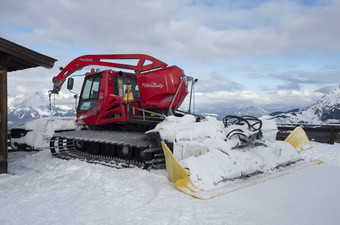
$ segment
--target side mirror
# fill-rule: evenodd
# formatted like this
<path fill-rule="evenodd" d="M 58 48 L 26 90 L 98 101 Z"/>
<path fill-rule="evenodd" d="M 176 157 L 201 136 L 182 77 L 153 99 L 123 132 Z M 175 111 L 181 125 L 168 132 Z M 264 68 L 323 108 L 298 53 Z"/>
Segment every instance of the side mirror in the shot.
<path fill-rule="evenodd" d="M 72 90 L 73 88 L 74 82 L 74 78 L 68 78 L 67 88 L 68 90 Z"/>

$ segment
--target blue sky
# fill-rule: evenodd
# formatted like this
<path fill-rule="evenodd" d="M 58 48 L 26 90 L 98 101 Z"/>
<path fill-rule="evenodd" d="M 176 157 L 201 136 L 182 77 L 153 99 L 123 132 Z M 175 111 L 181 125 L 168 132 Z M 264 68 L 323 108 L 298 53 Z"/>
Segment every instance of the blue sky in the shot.
<path fill-rule="evenodd" d="M 0 36 L 57 59 L 54 69 L 48 70 L 40 68 L 14 72 L 9 75 L 9 94 L 13 96 L 18 92 L 29 92 L 52 89 L 51 78 L 59 73 L 58 68 L 65 65 L 73 59 L 84 54 L 142 53 L 151 55 L 169 64 L 181 67 L 187 75 L 193 76 L 199 79 L 195 90 L 197 94 L 196 101 L 197 107 L 223 105 L 232 107 L 256 105 L 264 107 L 275 105 L 288 108 L 303 107 L 313 103 L 325 93 L 339 86 L 340 60 L 340 0 L 288 0 L 284 1 L 232 0 L 215 1 L 175 0 L 171 1 L 161 0 L 120 1 L 106 0 L 91 1 L 59 0 L 54 1 L 38 0 L 27 1 L 13 0 L 4 0 L 1 7 Z M 69 92 L 64 88 L 65 95 Z"/>

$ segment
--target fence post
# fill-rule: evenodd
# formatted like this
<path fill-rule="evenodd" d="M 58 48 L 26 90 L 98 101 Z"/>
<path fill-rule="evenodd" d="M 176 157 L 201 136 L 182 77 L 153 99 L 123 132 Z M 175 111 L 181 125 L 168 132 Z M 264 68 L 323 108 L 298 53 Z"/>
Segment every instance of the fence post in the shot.
<path fill-rule="evenodd" d="M 7 126 L 7 68 L 4 66 L 0 65 L 0 173 L 7 173 L 8 167 L 7 159 L 8 157 L 8 151 L 7 146 L 8 148 L 7 131 L 8 133 Z"/>
<path fill-rule="evenodd" d="M 330 144 L 334 144 L 335 140 L 335 127 L 334 126 L 330 126 Z"/>

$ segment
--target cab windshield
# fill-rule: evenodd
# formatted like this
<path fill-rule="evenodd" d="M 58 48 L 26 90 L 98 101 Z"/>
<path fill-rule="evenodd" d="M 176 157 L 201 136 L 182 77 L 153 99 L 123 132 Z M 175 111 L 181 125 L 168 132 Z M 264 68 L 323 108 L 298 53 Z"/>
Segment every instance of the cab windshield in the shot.
<path fill-rule="evenodd" d="M 79 101 L 78 110 L 78 112 L 82 111 L 86 113 L 93 108 L 96 104 L 98 99 L 100 86 L 101 76 L 95 76 L 91 77 L 87 77 L 84 82 L 81 94 Z"/>

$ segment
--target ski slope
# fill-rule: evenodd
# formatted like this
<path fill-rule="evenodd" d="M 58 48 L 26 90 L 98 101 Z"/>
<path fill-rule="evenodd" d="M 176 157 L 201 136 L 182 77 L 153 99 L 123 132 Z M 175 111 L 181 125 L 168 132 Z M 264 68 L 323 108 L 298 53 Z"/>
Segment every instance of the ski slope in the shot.
<path fill-rule="evenodd" d="M 169 181 L 165 170 L 158 170 L 146 171 L 138 169 L 123 169 L 119 170 L 97 165 L 90 164 L 77 160 L 67 161 L 53 158 L 48 150 L 37 152 L 19 152 L 9 153 L 9 174 L 0 174 L 0 224 L 7 224 L 150 224 L 278 224 L 339 224 L 340 218 L 339 208 L 340 204 L 340 144 L 331 145 L 312 142 L 314 148 L 304 152 L 302 156 L 307 158 L 324 160 L 323 164 L 306 168 L 220 197 L 204 201 L 193 198 L 184 194 L 177 190 L 174 184 Z"/>

